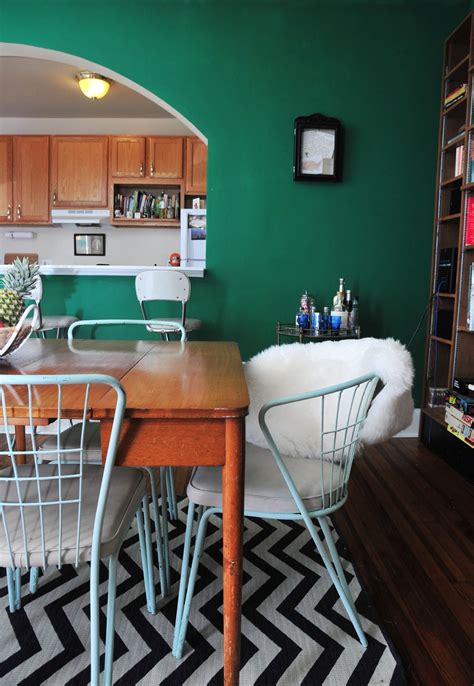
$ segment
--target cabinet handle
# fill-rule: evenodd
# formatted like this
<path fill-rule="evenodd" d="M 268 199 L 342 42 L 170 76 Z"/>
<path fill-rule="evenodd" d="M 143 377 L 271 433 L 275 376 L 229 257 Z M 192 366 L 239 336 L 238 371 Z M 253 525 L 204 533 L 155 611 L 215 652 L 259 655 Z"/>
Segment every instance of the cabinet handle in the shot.
<path fill-rule="evenodd" d="M 20 203 L 17 207 L 17 218 L 18 220 L 21 219 L 21 207 Z"/>
<path fill-rule="evenodd" d="M 142 164 L 141 162 L 139 170 L 140 172 L 140 176 L 143 176 L 144 168 L 143 162 Z"/>
<path fill-rule="evenodd" d="M 8 205 L 7 210 L 7 220 L 11 221 L 12 219 L 12 210 L 11 205 Z"/>
<path fill-rule="evenodd" d="M 55 205 L 57 200 L 57 194 L 55 190 L 53 193 L 52 200 L 52 204 Z"/>
<path fill-rule="evenodd" d="M 153 176 L 154 174 L 154 162 L 152 162 L 150 166 L 150 175 Z"/>

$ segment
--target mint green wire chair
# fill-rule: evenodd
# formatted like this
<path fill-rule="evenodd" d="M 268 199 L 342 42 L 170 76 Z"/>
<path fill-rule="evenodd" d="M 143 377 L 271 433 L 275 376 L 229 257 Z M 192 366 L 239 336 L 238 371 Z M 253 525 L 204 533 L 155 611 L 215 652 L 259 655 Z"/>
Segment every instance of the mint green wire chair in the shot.
<path fill-rule="evenodd" d="M 348 485 L 352 464 L 358 450 L 359 436 L 379 378 L 371 373 L 346 382 L 318 390 L 274 400 L 263 405 L 259 414 L 259 423 L 268 447 L 262 448 L 247 443 L 244 502 L 244 516 L 285 520 L 304 521 L 362 645 L 366 647 L 367 643 L 332 536 L 327 517 L 345 504 L 348 496 Z M 193 473 L 187 491 L 189 502 L 173 647 L 173 654 L 178 660 L 182 657 L 192 597 L 200 559 L 203 551 L 208 520 L 211 515 L 222 512 L 222 490 L 221 467 L 197 467 Z M 295 403 L 311 403 L 311 413 L 303 416 L 313 418 L 318 458 L 282 457 L 265 418 L 273 409 Z M 196 505 L 198 508 L 198 525 L 191 568 L 188 572 Z M 313 519 L 317 521 L 324 540 L 320 538 Z M 298 435 L 294 436 L 294 444 L 298 446 Z M 273 419 L 278 424 L 278 416 Z"/>
<path fill-rule="evenodd" d="M 177 519 L 177 508 L 174 484 L 174 471 L 172 467 L 160 467 L 160 477 L 162 501 L 162 511 L 160 515 L 158 493 L 154 469 L 150 467 L 142 467 L 149 473 L 154 518 L 155 522 L 157 555 L 161 591 L 163 598 L 169 594 L 170 578 L 170 560 L 166 508 L 168 504 L 171 519 Z M 123 325 L 128 326 L 145 326 L 149 331 L 151 326 L 165 324 L 169 327 L 169 322 L 160 320 L 110 319 L 99 319 L 95 320 L 82 320 L 74 322 L 69 328 L 67 333 L 68 341 L 74 341 L 74 331 L 79 327 L 113 326 Z M 86 433 L 91 439 L 91 456 L 94 460 L 94 448 L 100 462 L 100 434 L 89 421 L 86 428 Z M 172 332 L 178 334 L 182 343 L 186 340 L 186 332 L 183 326 L 174 322 Z"/>
<path fill-rule="evenodd" d="M 90 561 L 91 685 L 97 686 L 100 680 L 99 593 L 99 567 L 101 558 L 109 558 L 109 570 L 105 651 L 104 683 L 110 686 L 112 681 L 116 581 L 118 554 L 135 515 L 137 519 L 146 595 L 153 592 L 146 574 L 145 534 L 142 509 L 147 512 L 146 477 L 142 469 L 114 466 L 126 400 L 122 385 L 113 377 L 97 374 L 76 374 L 72 375 L 0 375 L 0 394 L 2 406 L 2 419 L 7 447 L 0 454 L 11 465 L 0 471 L 0 565 L 6 567 L 10 613 L 21 607 L 21 568 L 27 569 L 68 564 L 79 565 Z M 56 417 L 61 421 L 63 398 L 72 394 L 82 423 L 81 440 L 76 448 L 63 448 L 59 428 L 56 437 L 56 446 L 48 450 L 55 461 L 44 463 L 33 429 L 39 407 L 53 408 Z M 116 396 L 111 434 L 104 466 L 86 463 L 84 459 L 85 424 L 90 408 L 90 397 L 98 385 L 107 386 Z M 31 439 L 31 448 L 20 451 L 16 450 L 11 437 L 8 410 L 10 405 L 23 406 Z M 67 463 L 62 460 L 65 453 L 76 459 L 76 463 Z M 20 464 L 19 456 L 27 457 L 29 464 Z"/>

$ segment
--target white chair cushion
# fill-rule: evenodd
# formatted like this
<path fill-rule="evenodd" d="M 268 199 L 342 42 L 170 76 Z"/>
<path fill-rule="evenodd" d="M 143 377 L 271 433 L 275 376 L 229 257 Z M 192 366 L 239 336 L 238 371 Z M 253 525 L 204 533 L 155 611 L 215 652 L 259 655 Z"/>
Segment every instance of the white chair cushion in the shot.
<path fill-rule="evenodd" d="M 270 450 L 262 448 L 246 443 L 246 452 L 244 510 L 249 511 L 280 513 L 296 513 L 298 509 Z M 331 490 L 331 464 L 325 461 L 283 457 L 285 463 L 300 495 L 308 510 L 318 510 L 323 506 L 322 495 L 322 482 L 324 485 L 324 492 L 329 494 Z M 190 500 L 196 504 L 212 507 L 222 507 L 222 467 L 199 467 L 194 472 L 188 486 L 187 493 Z M 336 464 L 333 470 L 338 470 Z M 336 478 L 333 473 L 334 483 Z"/>
<path fill-rule="evenodd" d="M 192 331 L 201 328 L 202 325 L 202 321 L 198 319 L 186 318 L 185 323 L 185 331 Z M 148 330 L 160 333 L 170 333 L 175 331 L 172 327 L 168 328 L 161 326 L 157 326 L 151 325 L 147 326 Z M 181 318 L 170 318 L 166 317 L 163 321 L 170 322 L 170 325 L 175 324 L 181 324 Z"/>
<path fill-rule="evenodd" d="M 366 445 L 385 441 L 409 425 L 412 419 L 414 406 L 411 394 L 414 372 L 411 355 L 401 343 L 392 339 L 363 338 L 359 340 L 328 341 L 317 343 L 297 343 L 271 347 L 254 356 L 244 367 L 251 402 L 246 424 L 246 435 L 249 442 L 262 447 L 267 445 L 258 423 L 258 413 L 263 404 L 269 401 L 342 383 L 368 373 L 375 373 L 385 385 L 373 400 L 360 436 L 361 442 Z M 273 409 L 266 416 L 267 423 L 281 452 L 292 457 L 309 457 L 318 458 L 320 454 L 320 421 L 317 401 L 307 401 Z M 333 411 L 325 414 L 325 428 L 334 426 L 336 404 Z"/>
<path fill-rule="evenodd" d="M 100 433 L 100 422 L 85 421 L 85 428 L 83 460 L 90 463 L 100 463 L 102 459 Z M 80 447 L 80 442 L 82 427 L 82 423 L 78 423 L 64 430 L 60 434 L 60 444 L 63 449 L 72 449 Z M 57 460 L 57 454 L 47 452 L 56 450 L 57 444 L 57 435 L 51 434 L 41 442 L 40 449 L 43 454 L 43 460 Z M 63 462 L 71 461 L 78 462 L 80 458 L 79 453 L 62 453 L 61 458 Z"/>
<path fill-rule="evenodd" d="M 137 468 L 113 467 L 106 507 L 102 535 L 101 557 L 105 557 L 117 551 L 146 491 L 146 482 L 144 472 Z M 43 566 L 39 507 L 31 506 L 23 508 L 25 514 L 29 559 L 25 558 L 19 507 L 5 508 L 15 567 Z M 93 528 L 103 470 L 100 465 L 84 465 L 83 475 L 79 562 L 90 561 Z M 75 564 L 76 550 L 77 516 L 78 508 L 77 503 L 62 506 L 62 563 Z M 58 534 L 59 526 L 58 521 L 59 506 L 52 505 L 43 507 L 46 560 L 47 565 L 59 564 Z M 58 480 L 42 482 L 41 494 L 44 501 L 58 500 Z M 3 523 L 0 527 L 0 567 L 9 567 L 11 563 Z M 0 501 L 17 501 L 16 482 L 0 482 Z M 23 482 L 21 488 L 24 502 L 38 502 L 37 481 L 28 482 Z M 62 499 L 77 497 L 78 479 L 66 479 L 62 481 Z M 43 464 L 39 466 L 40 476 L 50 476 L 58 473 L 58 464 Z M 19 465 L 18 470 L 20 476 L 34 476 L 34 465 Z M 79 465 L 62 465 L 62 474 L 78 473 Z M 0 471 L 0 476 L 12 475 L 12 468 Z"/>

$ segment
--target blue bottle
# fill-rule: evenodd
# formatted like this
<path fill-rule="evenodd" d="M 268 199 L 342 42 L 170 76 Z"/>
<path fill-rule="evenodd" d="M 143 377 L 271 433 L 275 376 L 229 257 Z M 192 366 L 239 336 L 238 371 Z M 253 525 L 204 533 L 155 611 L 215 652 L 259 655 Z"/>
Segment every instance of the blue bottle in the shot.
<path fill-rule="evenodd" d="M 328 333 L 330 320 L 329 309 L 326 305 L 324 308 L 323 314 L 320 317 L 320 332 L 323 333 Z"/>

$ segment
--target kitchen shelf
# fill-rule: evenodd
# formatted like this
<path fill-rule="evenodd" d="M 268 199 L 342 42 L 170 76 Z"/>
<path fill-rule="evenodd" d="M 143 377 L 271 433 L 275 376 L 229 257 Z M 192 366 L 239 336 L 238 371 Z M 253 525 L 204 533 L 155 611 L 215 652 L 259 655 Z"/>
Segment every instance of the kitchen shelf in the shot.
<path fill-rule="evenodd" d="M 180 219 L 169 219 L 147 218 L 136 219 L 130 218 L 121 218 L 115 217 L 110 223 L 111 225 L 116 227 L 123 226 L 131 227 L 136 226 L 143 228 L 180 228 Z"/>

